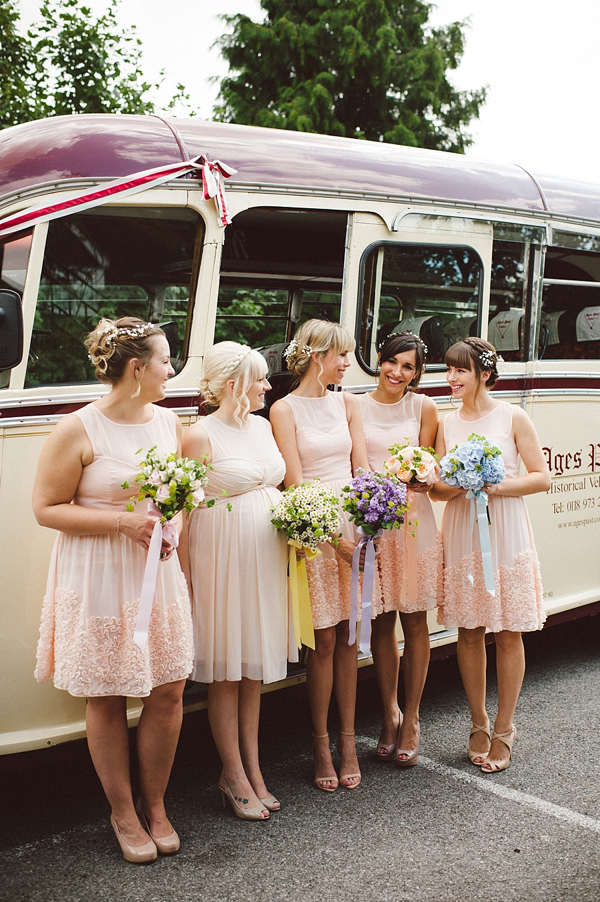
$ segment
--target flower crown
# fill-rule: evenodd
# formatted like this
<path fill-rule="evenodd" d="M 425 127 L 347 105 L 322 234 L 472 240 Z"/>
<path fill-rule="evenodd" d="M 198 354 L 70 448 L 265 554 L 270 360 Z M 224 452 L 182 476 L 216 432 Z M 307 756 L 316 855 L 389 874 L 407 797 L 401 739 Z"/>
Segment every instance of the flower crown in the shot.
<path fill-rule="evenodd" d="M 379 351 L 387 341 L 393 337 L 409 336 L 415 339 L 421 346 L 424 354 L 427 355 L 428 351 L 427 345 L 424 342 L 419 336 L 409 330 L 406 330 L 398 332 L 393 332 L 386 336 L 380 343 L 378 347 Z"/>
<path fill-rule="evenodd" d="M 117 328 L 116 326 L 110 325 L 104 328 L 99 334 L 101 336 L 107 336 L 107 345 L 113 346 L 118 338 L 125 337 L 135 339 L 146 336 L 149 332 L 157 328 L 155 324 L 148 322 L 138 326 Z"/>
<path fill-rule="evenodd" d="M 288 345 L 283 352 L 283 357 L 287 360 L 290 356 L 299 353 L 300 347 L 296 339 L 294 337 Z M 313 353 L 313 348 L 309 345 L 302 346 L 302 353 L 309 355 Z"/>
<path fill-rule="evenodd" d="M 493 370 L 497 365 L 499 363 L 504 363 L 503 358 L 496 352 L 485 349 L 479 356 L 479 360 L 485 369 Z"/>

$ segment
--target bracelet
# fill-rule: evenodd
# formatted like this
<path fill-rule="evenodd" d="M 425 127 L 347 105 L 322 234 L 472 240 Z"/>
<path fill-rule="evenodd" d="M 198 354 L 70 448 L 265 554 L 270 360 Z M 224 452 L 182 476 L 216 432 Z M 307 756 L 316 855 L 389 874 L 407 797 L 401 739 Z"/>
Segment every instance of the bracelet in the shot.
<path fill-rule="evenodd" d="M 120 536 L 122 535 L 120 532 L 120 523 L 121 519 L 124 515 L 124 512 L 122 512 L 117 515 L 116 522 L 116 534 Z"/>

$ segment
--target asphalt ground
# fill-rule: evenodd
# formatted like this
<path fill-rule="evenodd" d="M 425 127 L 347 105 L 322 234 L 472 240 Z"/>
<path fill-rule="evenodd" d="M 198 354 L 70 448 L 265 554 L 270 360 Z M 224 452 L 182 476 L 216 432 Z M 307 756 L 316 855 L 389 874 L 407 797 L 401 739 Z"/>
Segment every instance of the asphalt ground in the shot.
<path fill-rule="evenodd" d="M 422 740 L 419 766 L 406 770 L 376 761 L 372 754 L 379 727 L 379 705 L 375 681 L 365 678 L 358 684 L 357 743 L 364 781 L 358 790 L 324 794 L 311 786 L 310 730 L 304 685 L 264 695 L 261 728 L 262 764 L 269 788 L 282 800 L 282 810 L 265 823 L 247 823 L 222 810 L 216 787 L 220 767 L 203 710 L 186 716 L 168 794 L 168 812 L 182 839 L 181 853 L 141 867 L 124 862 L 109 824 L 109 811 L 83 741 L 0 759 L 0 899 L 15 902 L 69 902 L 73 900 L 141 900 L 151 902 L 194 900 L 253 900 L 419 902 L 454 900 L 575 900 L 600 900 L 600 755 L 598 749 L 600 685 L 600 616 L 551 627 L 526 637 L 528 669 L 515 720 L 519 732 L 510 769 L 489 777 L 469 763 L 465 751 L 470 723 L 455 658 L 432 662 L 422 705 Z M 490 714 L 495 713 L 494 646 L 488 648 Z"/>

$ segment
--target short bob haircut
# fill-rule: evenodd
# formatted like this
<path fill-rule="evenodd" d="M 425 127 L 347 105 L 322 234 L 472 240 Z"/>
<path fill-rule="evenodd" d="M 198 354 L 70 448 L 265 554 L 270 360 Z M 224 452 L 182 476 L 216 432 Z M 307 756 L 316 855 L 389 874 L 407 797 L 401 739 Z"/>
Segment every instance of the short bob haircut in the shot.
<path fill-rule="evenodd" d="M 497 368 L 498 356 L 496 349 L 489 341 L 476 337 L 468 337 L 458 341 L 449 348 L 445 355 L 445 365 L 475 371 L 478 377 L 484 372 L 491 373 L 486 383 L 488 388 L 492 388 L 496 383 L 499 377 Z M 486 354 L 491 365 L 484 364 L 481 359 L 481 354 Z"/>

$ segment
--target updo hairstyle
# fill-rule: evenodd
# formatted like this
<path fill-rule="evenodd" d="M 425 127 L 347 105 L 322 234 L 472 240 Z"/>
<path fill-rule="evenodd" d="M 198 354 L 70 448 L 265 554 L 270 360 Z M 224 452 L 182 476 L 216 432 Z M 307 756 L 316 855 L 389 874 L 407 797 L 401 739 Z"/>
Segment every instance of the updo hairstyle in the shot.
<path fill-rule="evenodd" d="M 378 353 L 378 364 L 380 368 L 383 363 L 389 361 L 397 355 L 405 352 L 414 350 L 416 353 L 416 365 L 415 374 L 409 385 L 407 390 L 413 390 L 418 386 L 421 376 L 425 369 L 425 363 L 426 349 L 422 340 L 416 334 L 409 332 L 403 332 L 399 333 L 393 333 L 386 338 L 380 345 Z"/>
<path fill-rule="evenodd" d="M 332 349 L 337 356 L 353 351 L 355 347 L 355 340 L 347 330 L 337 323 L 318 319 L 311 319 L 302 324 L 284 353 L 287 361 L 287 369 L 300 380 L 308 370 L 313 355 L 320 355 L 317 359 L 320 368 L 319 381 L 323 368 L 320 358 Z"/>
<path fill-rule="evenodd" d="M 265 378 L 268 370 L 265 358 L 257 351 L 233 341 L 224 341 L 216 344 L 208 351 L 204 359 L 203 374 L 200 383 L 200 390 L 209 405 L 216 408 L 221 404 L 226 392 L 226 385 L 229 380 L 234 379 L 233 395 L 234 407 L 234 419 L 242 426 L 249 413 L 250 405 L 247 396 L 248 389 L 252 383 Z"/>
<path fill-rule="evenodd" d="M 491 373 L 486 384 L 488 388 L 492 388 L 496 383 L 499 377 L 497 366 L 501 359 L 493 345 L 486 340 L 476 337 L 468 337 L 453 344 L 445 354 L 445 365 L 474 371 L 479 378 L 483 372 Z"/>
<path fill-rule="evenodd" d="M 126 316 L 114 321 L 105 318 L 101 319 L 95 329 L 86 336 L 84 344 L 88 351 L 88 356 L 95 369 L 95 377 L 105 384 L 115 385 L 123 377 L 129 360 L 136 357 L 144 368 L 149 362 L 154 352 L 152 337 L 157 335 L 166 336 L 158 325 L 146 322 L 137 317 Z"/>

